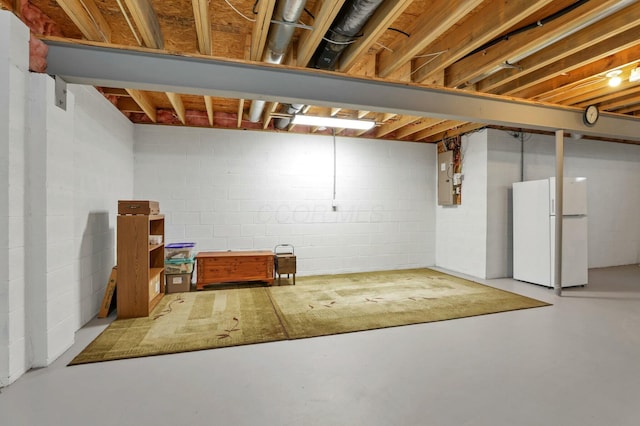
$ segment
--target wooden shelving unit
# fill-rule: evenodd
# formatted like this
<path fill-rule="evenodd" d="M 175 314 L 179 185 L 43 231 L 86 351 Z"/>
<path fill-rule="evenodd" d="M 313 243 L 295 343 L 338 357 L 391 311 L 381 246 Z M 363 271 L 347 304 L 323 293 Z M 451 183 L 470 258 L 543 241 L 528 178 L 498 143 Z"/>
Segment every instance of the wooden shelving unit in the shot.
<path fill-rule="evenodd" d="M 118 271 L 117 294 L 117 312 L 118 318 L 131 318 L 148 316 L 164 295 L 164 244 L 150 245 L 149 240 L 149 235 L 161 235 L 164 243 L 164 215 L 119 215 L 117 219 L 117 249 Z"/>

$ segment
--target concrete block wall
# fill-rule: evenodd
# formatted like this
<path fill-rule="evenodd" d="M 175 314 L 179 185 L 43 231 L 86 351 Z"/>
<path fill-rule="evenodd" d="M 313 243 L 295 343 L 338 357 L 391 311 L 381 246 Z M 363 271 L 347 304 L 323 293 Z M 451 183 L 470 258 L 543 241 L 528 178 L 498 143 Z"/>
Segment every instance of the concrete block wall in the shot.
<path fill-rule="evenodd" d="M 27 137 L 28 178 L 27 257 L 32 265 L 26 270 L 28 284 L 26 288 L 28 329 L 31 345 L 31 366 L 45 366 L 52 362 L 73 343 L 75 330 L 72 319 L 74 315 L 73 295 L 75 278 L 73 274 L 73 248 L 72 227 L 74 214 L 73 209 L 73 187 L 75 179 L 73 164 L 73 144 L 75 101 L 72 91 L 67 92 L 66 110 L 57 107 L 54 94 L 54 80 L 47 75 L 34 73 L 29 75 L 30 91 Z"/>
<path fill-rule="evenodd" d="M 48 365 L 73 344 L 74 332 L 97 314 L 111 268 L 115 265 L 115 226 L 118 200 L 133 197 L 133 125 L 92 87 L 68 85 L 67 111 L 56 108 L 54 100 L 54 80 L 47 75 L 28 73 L 28 50 L 29 30 L 12 14 L 0 10 L 0 270 L 6 271 L 0 278 L 0 387 L 10 384 L 31 367 Z"/>
<path fill-rule="evenodd" d="M 28 46 L 29 32 L 18 19 L 8 12 L 0 11 L 0 271 L 4 271 L 0 277 L 0 387 L 13 381 L 27 370 L 25 328 L 25 233 L 25 114 L 27 102 Z"/>
<path fill-rule="evenodd" d="M 436 265 L 447 269 L 482 278 L 486 277 L 487 265 L 486 249 L 487 245 L 487 184 L 488 180 L 487 157 L 487 141 L 486 130 L 467 135 L 462 137 L 462 168 L 463 178 L 461 204 L 456 206 L 436 206 L 436 213 L 437 230 L 436 235 Z"/>
<path fill-rule="evenodd" d="M 134 198 L 159 200 L 161 210 L 166 216 L 166 238 L 168 242 L 194 241 L 199 251 L 224 250 L 272 249 L 278 244 L 293 244 L 297 255 L 299 275 L 304 275 L 419 267 L 433 265 L 435 258 L 434 234 L 435 146 L 350 138 L 336 137 L 336 211 L 332 210 L 333 188 L 333 137 L 209 129 L 172 128 L 140 125 L 136 127 Z"/>
<path fill-rule="evenodd" d="M 111 270 L 116 263 L 116 225 L 117 205 L 118 199 L 129 199 L 133 197 L 133 150 L 134 126 L 120 112 L 92 87 L 69 85 L 69 90 L 73 93 L 75 101 L 73 148 L 71 155 L 73 166 L 72 204 L 73 214 L 72 223 L 65 223 L 65 230 L 72 239 L 72 276 L 76 277 L 73 298 L 71 302 L 73 316 L 72 321 L 74 329 L 78 329 L 95 316 L 98 311 Z"/>
<path fill-rule="evenodd" d="M 518 138 L 506 132 L 489 129 L 487 133 L 487 169 L 488 173 L 487 190 L 487 261 L 486 278 L 512 277 L 513 273 L 512 202 L 512 183 L 521 180 L 521 144 Z"/>
<path fill-rule="evenodd" d="M 593 268 L 637 263 L 640 262 L 640 216 L 638 212 L 640 199 L 640 146 L 578 139 L 565 139 L 565 176 L 587 176 L 588 188 L 588 221 L 589 267 Z M 526 135 L 524 147 L 524 180 L 541 179 L 555 175 L 555 140 L 553 136 L 535 135 Z"/>

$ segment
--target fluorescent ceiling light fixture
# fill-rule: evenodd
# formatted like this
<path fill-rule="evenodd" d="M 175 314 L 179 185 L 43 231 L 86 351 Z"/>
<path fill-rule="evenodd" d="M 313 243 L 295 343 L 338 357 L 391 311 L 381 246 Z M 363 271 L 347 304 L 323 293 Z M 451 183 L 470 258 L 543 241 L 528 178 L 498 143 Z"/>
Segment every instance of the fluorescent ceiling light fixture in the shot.
<path fill-rule="evenodd" d="M 295 124 L 321 127 L 344 128 L 363 130 L 369 130 L 375 126 L 375 121 L 363 120 L 347 119 L 332 117 L 323 117 L 295 114 L 291 123 Z"/>

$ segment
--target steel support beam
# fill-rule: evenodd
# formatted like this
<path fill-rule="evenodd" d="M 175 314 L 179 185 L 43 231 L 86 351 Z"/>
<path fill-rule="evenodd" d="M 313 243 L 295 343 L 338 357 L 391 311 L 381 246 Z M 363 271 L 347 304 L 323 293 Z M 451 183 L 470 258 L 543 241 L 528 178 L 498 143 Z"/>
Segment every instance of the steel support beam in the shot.
<path fill-rule="evenodd" d="M 555 265 L 554 276 L 554 291 L 556 295 L 561 296 L 562 290 L 562 268 L 563 262 L 562 258 L 563 246 L 563 210 L 564 168 L 564 130 L 556 130 L 555 134 L 556 150 L 556 171 L 555 194 L 555 251 L 553 260 Z"/>
<path fill-rule="evenodd" d="M 181 93 L 313 105 L 429 117 L 549 131 L 557 129 L 594 136 L 639 141 L 640 137 L 640 119 L 622 115 L 602 114 L 596 126 L 588 127 L 582 123 L 582 110 L 578 109 L 460 90 L 435 87 L 426 87 L 410 83 L 395 83 L 374 79 L 366 79 L 309 69 L 285 67 L 274 65 L 221 60 L 195 56 L 180 56 L 144 49 L 129 50 L 104 47 L 97 44 L 81 44 L 49 39 L 43 39 L 48 46 L 48 73 L 61 77 L 71 83 L 110 87 Z"/>

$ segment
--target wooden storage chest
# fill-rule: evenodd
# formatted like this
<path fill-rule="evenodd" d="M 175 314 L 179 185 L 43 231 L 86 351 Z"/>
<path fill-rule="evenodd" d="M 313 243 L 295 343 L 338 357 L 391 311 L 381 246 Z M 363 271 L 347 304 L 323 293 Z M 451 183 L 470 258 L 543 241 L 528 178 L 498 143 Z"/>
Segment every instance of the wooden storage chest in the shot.
<path fill-rule="evenodd" d="M 238 251 L 216 252 L 201 252 L 196 255 L 197 281 L 197 290 L 202 289 L 206 284 L 252 281 L 262 281 L 272 285 L 273 281 L 274 252 L 266 250 L 264 251 Z"/>

